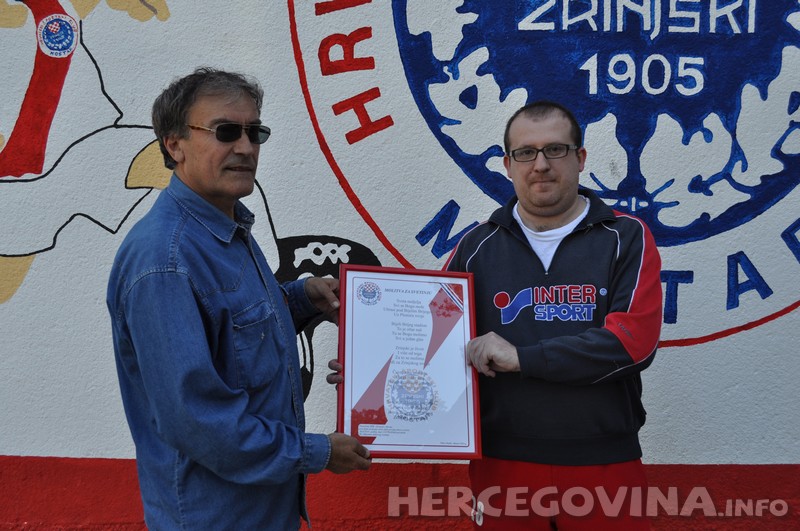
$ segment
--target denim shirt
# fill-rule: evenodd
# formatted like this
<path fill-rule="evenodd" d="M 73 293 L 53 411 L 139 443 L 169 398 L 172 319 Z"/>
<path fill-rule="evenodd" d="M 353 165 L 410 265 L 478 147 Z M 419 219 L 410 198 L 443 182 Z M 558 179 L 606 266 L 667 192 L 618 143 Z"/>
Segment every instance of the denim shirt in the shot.
<path fill-rule="evenodd" d="M 239 202 L 235 208 L 236 222 L 192 191 L 174 175 L 147 214 L 132 229 L 119 249 L 110 277 L 107 296 L 121 395 L 134 442 L 146 523 L 150 529 L 296 529 L 305 513 L 305 474 L 319 472 L 326 466 L 331 450 L 327 435 L 305 433 L 303 398 L 295 329 L 318 312 L 305 294 L 303 280 L 279 285 L 250 232 L 255 217 Z"/>

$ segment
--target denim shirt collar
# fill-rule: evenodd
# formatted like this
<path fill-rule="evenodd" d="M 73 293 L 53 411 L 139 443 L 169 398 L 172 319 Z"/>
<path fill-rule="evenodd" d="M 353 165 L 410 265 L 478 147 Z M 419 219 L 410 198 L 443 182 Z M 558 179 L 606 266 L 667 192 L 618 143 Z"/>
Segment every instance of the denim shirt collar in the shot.
<path fill-rule="evenodd" d="M 168 186 L 165 191 L 171 195 L 181 206 L 216 238 L 227 243 L 231 242 L 238 228 L 242 227 L 249 233 L 255 221 L 254 214 L 238 200 L 234 207 L 234 214 L 236 221 L 232 220 L 219 209 L 207 201 L 181 181 L 177 175 L 173 173 Z"/>

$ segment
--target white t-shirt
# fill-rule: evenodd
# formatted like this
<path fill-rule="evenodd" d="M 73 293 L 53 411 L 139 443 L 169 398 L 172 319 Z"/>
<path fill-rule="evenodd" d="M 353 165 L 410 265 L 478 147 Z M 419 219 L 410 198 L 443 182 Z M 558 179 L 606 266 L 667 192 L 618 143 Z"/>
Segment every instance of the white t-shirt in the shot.
<path fill-rule="evenodd" d="M 586 197 L 580 196 L 585 200 L 586 204 L 581 214 L 568 224 L 558 228 L 546 231 L 538 232 L 527 227 L 523 222 L 519 214 L 518 209 L 519 203 L 515 204 L 513 211 L 513 215 L 525 234 L 532 248 L 542 262 L 546 271 L 549 269 L 553 256 L 558 246 L 565 236 L 571 232 L 588 214 L 589 206 L 589 202 Z"/>

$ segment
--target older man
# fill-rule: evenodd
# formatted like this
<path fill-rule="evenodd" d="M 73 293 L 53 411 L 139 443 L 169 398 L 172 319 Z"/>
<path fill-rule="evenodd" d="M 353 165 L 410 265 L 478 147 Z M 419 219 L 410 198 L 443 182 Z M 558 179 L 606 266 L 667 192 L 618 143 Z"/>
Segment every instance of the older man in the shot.
<path fill-rule="evenodd" d="M 107 298 L 123 403 L 134 442 L 146 524 L 153 529 L 298 529 L 301 516 L 307 519 L 304 490 L 305 475 L 327 469 L 340 473 L 370 467 L 369 451 L 348 435 L 306 433 L 296 331 L 322 311 L 334 318 L 339 305 L 336 280 L 312 278 L 279 285 L 251 233 L 254 217 L 239 200 L 253 191 L 260 145 L 267 141 L 271 131 L 259 120 L 263 93 L 258 85 L 241 75 L 209 69 L 201 69 L 172 83 L 154 102 L 152 123 L 168 168 L 175 170 L 168 187 L 162 192 L 149 212 L 134 226 L 119 249 L 109 281 Z"/>

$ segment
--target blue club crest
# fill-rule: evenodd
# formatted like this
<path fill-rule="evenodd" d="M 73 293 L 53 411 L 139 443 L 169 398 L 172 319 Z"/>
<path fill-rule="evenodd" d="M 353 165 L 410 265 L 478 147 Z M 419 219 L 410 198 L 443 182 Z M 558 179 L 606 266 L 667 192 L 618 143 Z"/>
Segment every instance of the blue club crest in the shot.
<path fill-rule="evenodd" d="M 567 104 L 584 126 L 590 157 L 581 182 L 616 208 L 646 220 L 660 246 L 678 245 L 707 238 L 742 225 L 772 207 L 800 183 L 800 89 L 795 72 L 800 71 L 800 17 L 796 0 L 709 2 L 643 0 L 638 7 L 610 0 L 449 1 L 423 10 L 418 0 L 393 0 L 394 21 L 405 72 L 414 98 L 428 125 L 444 149 L 481 191 L 502 204 L 514 193 L 498 162 L 503 154 L 501 138 L 491 134 L 482 145 L 475 142 L 475 130 L 490 120 L 504 120 L 524 102 L 548 98 Z M 451 28 L 436 23 L 429 10 L 450 11 Z M 768 137 L 754 138 L 751 132 L 769 130 Z M 606 165 L 591 165 L 592 160 L 607 159 Z"/>
<path fill-rule="evenodd" d="M 37 36 L 39 43 L 40 50 L 47 55 L 51 57 L 65 57 L 71 54 L 77 46 L 77 34 L 78 30 L 75 22 L 71 17 L 61 14 L 55 14 L 44 18 L 39 24 L 37 30 Z"/>

